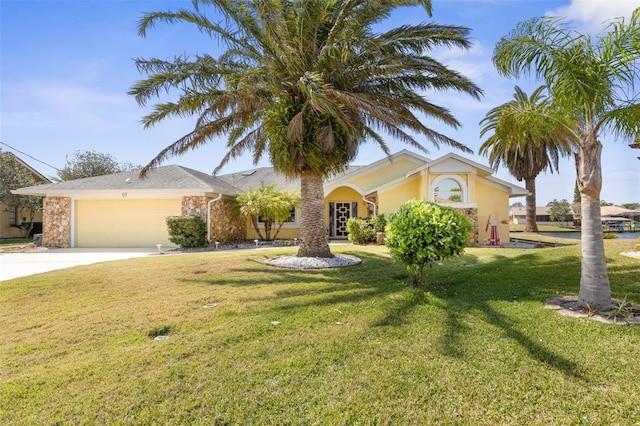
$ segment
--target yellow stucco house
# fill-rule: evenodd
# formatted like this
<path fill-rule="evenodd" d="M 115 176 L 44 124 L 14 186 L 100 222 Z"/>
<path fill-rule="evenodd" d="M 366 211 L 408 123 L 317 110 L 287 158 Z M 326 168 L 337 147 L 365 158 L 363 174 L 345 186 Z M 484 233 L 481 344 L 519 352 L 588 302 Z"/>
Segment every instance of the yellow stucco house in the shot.
<path fill-rule="evenodd" d="M 21 235 L 21 230 L 15 225 L 20 225 L 24 222 L 28 222 L 33 217 L 33 225 L 32 233 L 37 233 L 41 231 L 43 216 L 41 211 L 33 211 L 26 209 L 22 209 L 15 205 L 8 203 L 0 203 L 0 238 L 19 238 Z M 47 183 L 51 181 L 17 156 L 10 152 L 3 151 L 2 155 L 10 156 L 16 163 L 32 176 L 34 181 L 40 183 Z"/>
<path fill-rule="evenodd" d="M 299 189 L 299 180 L 287 178 L 270 168 L 260 168 L 215 177 L 179 166 L 164 166 L 155 170 L 144 180 L 139 179 L 136 171 L 20 189 L 17 193 L 44 196 L 43 245 L 53 247 L 153 247 L 157 244 L 169 245 L 165 217 L 171 215 L 198 215 L 207 221 L 209 241 L 231 241 L 258 238 L 247 220 L 233 215 L 232 200 L 239 192 L 265 184 L 273 184 L 282 189 Z M 508 242 L 509 198 L 527 195 L 525 189 L 494 177 L 492 169 L 452 153 L 432 161 L 407 149 L 365 166 L 351 166 L 343 173 L 327 180 L 324 185 L 326 228 L 331 239 L 347 238 L 346 225 L 347 218 L 392 213 L 408 199 L 422 199 L 449 205 L 465 213 L 475 228 L 470 238 L 473 244 L 488 243 L 491 236 L 490 223 L 497 227 L 504 243 Z M 297 211 L 292 211 L 289 219 L 283 226 L 278 238 L 289 239 L 299 237 L 299 219 Z"/>

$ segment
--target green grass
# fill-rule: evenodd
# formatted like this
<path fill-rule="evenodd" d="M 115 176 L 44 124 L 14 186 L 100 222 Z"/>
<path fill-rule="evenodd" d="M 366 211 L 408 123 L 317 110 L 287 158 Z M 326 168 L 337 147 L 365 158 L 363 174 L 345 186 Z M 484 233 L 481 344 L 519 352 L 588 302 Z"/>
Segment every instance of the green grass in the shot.
<path fill-rule="evenodd" d="M 562 225 L 558 224 L 537 224 L 539 232 L 579 232 L 580 228 L 576 228 L 568 222 L 566 222 Z M 509 226 L 511 232 L 523 232 L 526 224 L 510 224 Z"/>
<path fill-rule="evenodd" d="M 640 362 L 640 327 L 606 325 L 591 320 L 563 317 L 543 307 L 546 297 L 578 293 L 580 271 L 580 245 L 542 249 L 468 249 L 464 256 L 428 270 L 426 289 L 410 289 L 408 276 L 401 266 L 393 263 L 384 247 L 335 246 L 333 252 L 357 255 L 364 260 L 358 267 L 305 271 L 270 268 L 261 263 L 269 256 L 293 253 L 292 249 L 259 250 L 156 256 L 78 267 L 0 283 L 0 424 L 207 424 L 354 424 L 593 425 L 636 424 L 640 416 Z M 635 248 L 634 240 L 605 240 L 613 296 L 640 302 L 640 261 L 617 254 Z M 167 340 L 153 340 L 163 334 Z"/>
<path fill-rule="evenodd" d="M 33 243 L 33 239 L 23 238 L 6 238 L 0 239 L 0 252 L 2 251 L 19 248 L 24 247 L 28 245 Z"/>

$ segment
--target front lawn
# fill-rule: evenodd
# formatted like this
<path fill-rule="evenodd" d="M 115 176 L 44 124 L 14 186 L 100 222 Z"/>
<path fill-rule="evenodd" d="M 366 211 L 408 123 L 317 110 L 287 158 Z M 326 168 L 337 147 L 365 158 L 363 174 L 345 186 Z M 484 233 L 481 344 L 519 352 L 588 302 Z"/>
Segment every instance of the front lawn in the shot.
<path fill-rule="evenodd" d="M 592 320 L 563 317 L 543 307 L 546 297 L 578 293 L 580 269 L 580 244 L 546 249 L 471 248 L 461 257 L 427 271 L 427 289 L 410 289 L 410 279 L 402 267 L 392 262 L 385 247 L 334 246 L 332 251 L 362 257 L 362 265 L 332 270 L 288 270 L 264 266 L 266 257 L 294 253 L 294 248 L 268 249 L 156 256 L 72 268 L 0 283 L 0 424 L 176 424 L 356 424 L 591 425 L 636 424 L 640 418 L 640 327 L 606 325 Z M 635 247 L 636 240 L 609 240 L 604 242 L 614 297 L 640 302 L 640 260 L 618 255 Z"/>

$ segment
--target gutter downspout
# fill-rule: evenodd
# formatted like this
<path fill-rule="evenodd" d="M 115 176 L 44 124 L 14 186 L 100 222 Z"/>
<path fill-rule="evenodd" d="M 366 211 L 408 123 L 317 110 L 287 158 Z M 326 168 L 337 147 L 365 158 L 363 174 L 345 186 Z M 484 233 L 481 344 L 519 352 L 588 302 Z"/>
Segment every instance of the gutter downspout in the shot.
<path fill-rule="evenodd" d="M 208 201 L 207 206 L 207 240 L 210 244 L 211 242 L 210 238 L 211 230 L 210 228 L 211 224 L 211 206 L 214 202 L 219 201 L 222 197 L 223 193 L 219 193 L 219 195 L 215 198 Z"/>
<path fill-rule="evenodd" d="M 363 201 L 373 206 L 373 215 L 375 216 L 377 212 L 377 207 L 375 203 L 366 199 L 364 194 L 362 197 Z"/>

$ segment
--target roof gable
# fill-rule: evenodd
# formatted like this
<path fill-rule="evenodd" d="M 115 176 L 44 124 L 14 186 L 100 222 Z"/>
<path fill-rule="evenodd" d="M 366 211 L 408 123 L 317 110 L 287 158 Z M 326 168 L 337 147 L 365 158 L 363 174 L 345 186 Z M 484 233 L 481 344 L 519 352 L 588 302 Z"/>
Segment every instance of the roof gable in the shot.
<path fill-rule="evenodd" d="M 449 153 L 429 163 L 424 167 L 428 167 L 431 172 L 442 173 L 467 173 L 475 170 L 480 176 L 488 176 L 494 173 L 492 169 L 479 163 L 473 161 L 454 153 Z"/>
<path fill-rule="evenodd" d="M 345 173 L 327 181 L 325 185 L 325 192 L 328 193 L 341 186 L 348 186 L 360 188 L 361 192 L 365 193 L 369 192 L 374 188 L 405 177 L 413 173 L 413 171 L 428 163 L 429 159 L 426 158 L 407 150 L 401 150 L 399 152 L 365 166 L 359 166 L 351 168 Z"/>
<path fill-rule="evenodd" d="M 40 173 L 19 157 L 11 152 L 5 151 L 1 151 L 4 153 L 11 156 L 14 159 L 32 175 L 36 181 L 45 182 L 52 182 L 48 178 Z"/>

